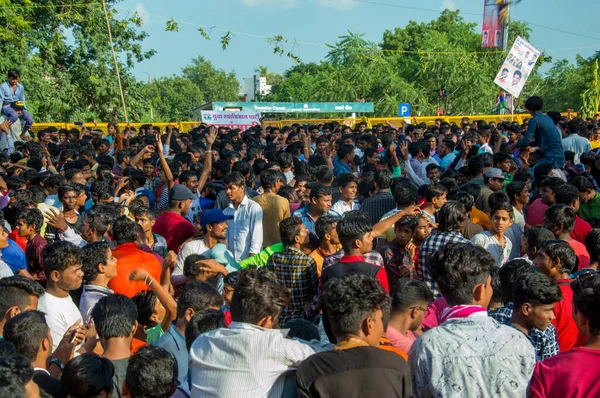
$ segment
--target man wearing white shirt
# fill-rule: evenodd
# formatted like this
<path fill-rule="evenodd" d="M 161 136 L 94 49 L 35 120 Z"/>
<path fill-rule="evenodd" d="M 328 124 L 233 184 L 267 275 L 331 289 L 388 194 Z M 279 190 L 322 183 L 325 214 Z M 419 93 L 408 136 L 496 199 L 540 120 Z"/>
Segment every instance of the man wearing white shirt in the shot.
<path fill-rule="evenodd" d="M 562 139 L 562 145 L 565 151 L 570 151 L 575 153 L 575 162 L 576 164 L 580 163 L 580 156 L 584 153 L 592 150 L 589 140 L 579 134 L 586 132 L 587 128 L 584 122 L 579 118 L 571 120 L 568 124 L 568 130 L 569 134 L 566 138 Z"/>
<path fill-rule="evenodd" d="M 228 207 L 222 211 L 227 216 L 234 216 L 227 223 L 228 227 L 227 236 L 227 245 L 229 250 L 233 252 L 236 261 L 240 261 L 258 253 L 262 250 L 263 232 L 262 220 L 263 218 L 263 211 L 259 204 L 249 199 L 245 193 L 245 180 L 242 174 L 238 172 L 234 172 L 227 175 L 223 180 L 223 187 L 230 202 Z"/>
<path fill-rule="evenodd" d="M 315 353 L 317 349 L 305 343 L 286 338 L 288 330 L 276 329 L 280 312 L 289 304 L 291 297 L 289 291 L 277 279 L 275 274 L 264 268 L 250 268 L 240 272 L 239 278 L 230 308 L 233 321 L 229 328 L 221 328 L 200 335 L 190 347 L 190 376 L 192 397 L 216 397 L 223 398 L 244 396 L 244 398 L 263 397 L 281 397 L 285 388 L 285 374 L 295 368 L 304 360 Z"/>

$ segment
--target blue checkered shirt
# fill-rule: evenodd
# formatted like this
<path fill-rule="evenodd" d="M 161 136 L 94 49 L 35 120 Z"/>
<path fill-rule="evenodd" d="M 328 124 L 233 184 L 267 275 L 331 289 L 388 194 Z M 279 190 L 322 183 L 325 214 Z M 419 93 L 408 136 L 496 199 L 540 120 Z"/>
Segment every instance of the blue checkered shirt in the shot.
<path fill-rule="evenodd" d="M 317 266 L 314 259 L 295 248 L 287 246 L 283 252 L 275 253 L 267 260 L 266 268 L 275 273 L 279 281 L 285 285 L 291 291 L 292 297 L 290 304 L 283 310 L 279 318 L 279 325 L 281 326 L 290 320 L 300 318 L 305 319 L 305 304 L 311 301 L 317 291 L 319 280 L 317 272 Z"/>
<path fill-rule="evenodd" d="M 297 210 L 293 214 L 294 217 L 298 217 L 302 219 L 303 224 L 306 226 L 310 233 L 315 234 L 315 226 L 316 220 L 314 220 L 308 211 L 310 205 L 309 205 Z M 322 215 L 325 216 L 337 216 L 337 214 L 331 212 L 327 212 Z"/>
<path fill-rule="evenodd" d="M 437 284 L 429 272 L 428 263 L 429 257 L 435 252 L 449 243 L 461 243 L 472 244 L 469 240 L 465 239 L 459 232 L 438 232 L 426 238 L 422 243 L 419 249 L 418 257 L 417 279 L 422 280 L 425 282 L 433 293 L 435 298 L 441 297 Z"/>
<path fill-rule="evenodd" d="M 554 325 L 550 324 L 550 326 L 544 331 L 537 329 L 531 329 L 529 338 L 535 349 L 537 358 L 542 361 L 555 355 L 559 354 L 559 348 L 556 329 Z M 504 324 L 509 323 L 513 313 L 513 303 L 507 303 L 506 305 L 498 309 L 494 310 L 488 312 L 488 316 L 492 317 L 499 322 Z"/>

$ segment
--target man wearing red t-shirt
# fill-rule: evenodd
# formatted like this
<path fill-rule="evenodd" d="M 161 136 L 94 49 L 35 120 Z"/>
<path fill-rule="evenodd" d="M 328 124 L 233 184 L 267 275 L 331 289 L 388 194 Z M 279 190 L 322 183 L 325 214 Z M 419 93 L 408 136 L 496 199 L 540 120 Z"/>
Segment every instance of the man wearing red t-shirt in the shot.
<path fill-rule="evenodd" d="M 570 275 L 576 268 L 576 256 L 570 245 L 566 242 L 559 240 L 552 240 L 543 242 L 533 261 L 540 273 L 547 275 L 556 281 L 560 287 L 563 297 L 561 301 L 557 303 L 554 309 L 555 319 L 551 322 L 556 327 L 560 351 L 564 352 L 576 346 L 579 333 L 573 317 L 572 304 L 573 306 L 573 292 L 570 285 Z"/>
<path fill-rule="evenodd" d="M 556 204 L 562 204 L 570 206 L 576 213 L 579 210 L 580 202 L 578 189 L 574 186 L 569 184 L 563 184 L 555 191 L 555 198 Z M 585 238 L 592 229 L 590 224 L 576 215 L 575 218 L 575 222 L 573 230 L 570 234 L 571 238 L 585 245 Z"/>
<path fill-rule="evenodd" d="M 600 274 L 589 273 L 581 276 L 569 286 L 573 293 L 574 314 L 575 322 L 581 335 L 585 338 L 585 346 L 572 349 L 537 364 L 531 382 L 530 393 L 533 398 L 558 397 L 584 398 L 600 396 L 600 384 L 598 380 L 600 376 L 600 321 L 598 306 L 600 302 Z"/>
<path fill-rule="evenodd" d="M 112 252 L 117 261 L 117 276 L 110 280 L 107 286 L 117 294 L 122 294 L 130 298 L 140 292 L 148 289 L 145 281 L 133 281 L 129 280 L 130 273 L 135 269 L 144 269 L 157 281 L 161 281 L 161 274 L 162 268 L 158 260 L 151 254 L 139 249 L 136 243 L 139 226 L 132 220 L 124 216 L 116 220 L 112 227 L 113 241 L 118 245 Z"/>
<path fill-rule="evenodd" d="M 544 218 L 544 227 L 550 230 L 557 239 L 567 242 L 573 249 L 578 259 L 578 269 L 588 268 L 590 263 L 590 256 L 583 244 L 571 238 L 570 234 L 573 230 L 576 216 L 574 211 L 569 205 L 559 205 L 557 204 L 550 207 L 546 210 Z"/>
<path fill-rule="evenodd" d="M 153 232 L 162 236 L 166 239 L 168 249 L 177 252 L 180 246 L 188 239 L 194 235 L 194 226 L 184 217 L 190 210 L 194 196 L 189 188 L 180 184 L 176 184 L 169 192 L 169 201 L 168 210 L 166 211 L 157 218 L 153 227 Z"/>

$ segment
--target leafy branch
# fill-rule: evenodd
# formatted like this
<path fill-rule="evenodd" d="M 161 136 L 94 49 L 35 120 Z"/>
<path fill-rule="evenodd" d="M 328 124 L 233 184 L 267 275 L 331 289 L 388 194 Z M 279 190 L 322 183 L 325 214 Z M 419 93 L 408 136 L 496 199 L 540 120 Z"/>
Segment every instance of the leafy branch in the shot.
<path fill-rule="evenodd" d="M 165 30 L 168 31 L 173 32 L 177 32 L 179 31 L 178 27 L 178 23 L 172 18 L 170 20 L 166 21 L 166 26 Z"/>
<path fill-rule="evenodd" d="M 222 37 L 221 38 L 220 43 L 221 41 L 222 50 L 226 50 L 230 43 L 230 40 L 232 35 L 230 31 L 227 31 L 225 35 Z"/>

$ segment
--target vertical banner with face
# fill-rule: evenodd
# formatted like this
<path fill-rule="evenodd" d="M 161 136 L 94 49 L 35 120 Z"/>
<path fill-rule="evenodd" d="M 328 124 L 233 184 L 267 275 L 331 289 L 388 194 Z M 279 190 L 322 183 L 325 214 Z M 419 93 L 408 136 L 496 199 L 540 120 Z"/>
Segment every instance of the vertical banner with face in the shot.
<path fill-rule="evenodd" d="M 484 0 L 484 15 L 482 27 L 482 48 L 501 48 L 503 45 L 503 40 L 504 24 L 508 22 L 508 15 L 509 7 L 505 0 Z"/>
<path fill-rule="evenodd" d="M 493 82 L 515 97 L 519 97 L 524 85 L 534 68 L 541 52 L 521 37 L 517 37 L 510 51 L 502 65 L 499 72 Z"/>

